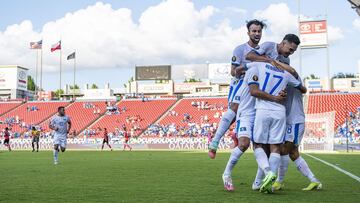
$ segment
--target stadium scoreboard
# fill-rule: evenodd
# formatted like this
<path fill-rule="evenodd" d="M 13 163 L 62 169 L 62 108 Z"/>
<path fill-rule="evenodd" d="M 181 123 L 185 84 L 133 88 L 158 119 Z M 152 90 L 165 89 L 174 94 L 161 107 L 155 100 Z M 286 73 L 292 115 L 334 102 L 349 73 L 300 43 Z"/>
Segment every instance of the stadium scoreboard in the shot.
<path fill-rule="evenodd" d="M 170 80 L 171 78 L 171 66 L 169 65 L 157 65 L 153 66 L 135 66 L 135 79 L 138 80 Z"/>

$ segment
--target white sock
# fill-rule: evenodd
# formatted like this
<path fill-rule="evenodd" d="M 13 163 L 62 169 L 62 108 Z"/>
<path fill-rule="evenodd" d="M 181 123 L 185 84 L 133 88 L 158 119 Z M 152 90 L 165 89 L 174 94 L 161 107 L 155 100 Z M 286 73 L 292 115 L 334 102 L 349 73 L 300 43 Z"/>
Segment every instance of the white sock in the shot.
<path fill-rule="evenodd" d="M 278 153 L 270 153 L 269 162 L 270 167 L 272 172 L 275 174 L 277 174 L 279 168 L 280 160 L 280 154 Z"/>
<path fill-rule="evenodd" d="M 229 128 L 232 122 L 236 115 L 236 114 L 233 110 L 229 109 L 224 113 L 224 114 L 219 124 L 219 126 L 217 130 L 213 139 L 213 141 L 219 142 L 220 140 L 224 135 Z"/>
<path fill-rule="evenodd" d="M 254 150 L 254 154 L 259 167 L 262 169 L 265 174 L 266 176 L 269 171 L 270 173 L 270 167 L 268 158 L 265 152 L 262 148 L 257 148 Z"/>
<path fill-rule="evenodd" d="M 57 163 L 58 159 L 58 155 L 59 151 L 58 150 L 54 150 L 54 161 L 56 161 Z"/>
<path fill-rule="evenodd" d="M 263 170 L 259 167 L 258 167 L 256 176 L 254 182 L 258 184 L 259 183 L 261 183 L 262 179 L 263 179 L 265 174 L 264 174 Z"/>
<path fill-rule="evenodd" d="M 280 158 L 280 163 L 278 172 L 278 176 L 277 181 L 279 182 L 283 182 L 284 180 L 285 175 L 288 169 L 289 161 L 289 155 L 282 155 Z"/>
<path fill-rule="evenodd" d="M 309 179 L 312 182 L 319 182 L 315 177 L 314 175 L 308 166 L 305 160 L 300 156 L 299 158 L 294 161 L 295 164 L 299 172 Z"/>
<path fill-rule="evenodd" d="M 225 169 L 224 174 L 225 175 L 231 175 L 231 172 L 234 167 L 240 158 L 243 153 L 238 147 L 235 147 L 232 152 Z"/>

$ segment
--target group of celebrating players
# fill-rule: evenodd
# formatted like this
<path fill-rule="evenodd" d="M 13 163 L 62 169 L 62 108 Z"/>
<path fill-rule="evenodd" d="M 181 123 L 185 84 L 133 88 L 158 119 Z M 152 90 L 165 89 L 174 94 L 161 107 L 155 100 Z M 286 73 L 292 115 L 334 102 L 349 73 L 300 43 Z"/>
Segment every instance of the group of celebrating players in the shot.
<path fill-rule="evenodd" d="M 222 176 L 224 187 L 227 191 L 233 191 L 234 187 L 231 175 L 232 170 L 242 155 L 248 148 L 252 141 L 255 156 L 258 166 L 256 177 L 252 185 L 252 190 L 258 190 L 263 193 L 272 193 L 276 190 L 284 189 L 284 178 L 290 159 L 294 162 L 299 172 L 310 180 L 310 184 L 304 190 L 322 189 L 322 184 L 314 175 L 305 161 L 299 154 L 298 148 L 303 136 L 305 127 L 305 117 L 302 96 L 308 90 L 302 85 L 302 81 L 295 69 L 290 66 L 289 56 L 295 52 L 300 42 L 299 38 L 294 34 L 286 34 L 281 43 L 265 42 L 259 45 L 263 30 L 267 25 L 263 22 L 255 19 L 247 22 L 249 41 L 235 48 L 231 61 L 231 72 L 232 78 L 228 99 L 229 107 L 223 116 L 214 137 L 209 145 L 209 157 L 214 159 L 220 140 L 232 123 L 236 122 L 235 130 L 237 135 L 236 146 L 232 151 Z"/>

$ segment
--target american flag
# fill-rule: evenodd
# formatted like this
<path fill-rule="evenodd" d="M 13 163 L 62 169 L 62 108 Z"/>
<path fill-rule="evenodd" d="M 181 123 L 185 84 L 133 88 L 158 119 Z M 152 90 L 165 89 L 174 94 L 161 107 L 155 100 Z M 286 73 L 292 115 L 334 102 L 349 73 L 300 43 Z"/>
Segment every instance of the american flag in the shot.
<path fill-rule="evenodd" d="M 30 42 L 30 49 L 42 49 L 42 40 L 41 40 L 37 42 Z"/>

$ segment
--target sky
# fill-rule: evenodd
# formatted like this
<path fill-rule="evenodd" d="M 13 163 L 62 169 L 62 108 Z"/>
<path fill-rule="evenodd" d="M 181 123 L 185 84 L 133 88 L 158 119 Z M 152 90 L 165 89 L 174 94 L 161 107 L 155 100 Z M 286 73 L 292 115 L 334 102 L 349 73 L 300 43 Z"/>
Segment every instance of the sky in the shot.
<path fill-rule="evenodd" d="M 298 0 L 277 1 L 255 0 L 161 0 L 113 0 L 96 1 L 90 0 L 36 0 L 32 1 L 20 0 L 1 0 L 0 5 L 0 65 L 17 65 L 28 68 L 30 73 L 35 79 L 36 51 L 29 49 L 29 42 L 43 40 L 43 89 L 48 90 L 58 89 L 59 83 L 59 51 L 51 53 L 50 46 L 62 39 L 62 59 L 63 77 L 62 84 L 72 84 L 73 76 L 73 60 L 67 61 L 66 56 L 76 50 L 77 77 L 76 82 L 81 88 L 87 83 L 96 83 L 101 89 L 108 81 L 113 88 L 121 88 L 134 73 L 135 65 L 183 64 L 218 63 L 229 63 L 234 48 L 248 40 L 246 32 L 246 21 L 256 18 L 265 21 L 269 26 L 264 30 L 261 42 L 270 41 L 280 42 L 283 36 L 288 33 L 297 33 L 298 11 Z M 339 72 L 356 73 L 360 64 L 360 19 L 347 0 L 301 0 L 300 15 L 303 19 L 314 19 L 325 18 L 327 13 L 329 35 L 329 66 L 331 75 Z M 299 50 L 291 58 L 291 63 L 304 77 L 313 74 L 326 78 L 327 56 L 327 49 L 301 50 L 301 64 Z"/>

